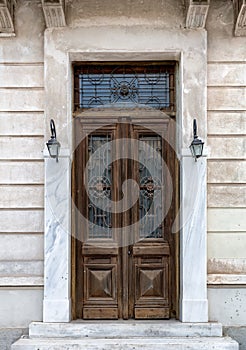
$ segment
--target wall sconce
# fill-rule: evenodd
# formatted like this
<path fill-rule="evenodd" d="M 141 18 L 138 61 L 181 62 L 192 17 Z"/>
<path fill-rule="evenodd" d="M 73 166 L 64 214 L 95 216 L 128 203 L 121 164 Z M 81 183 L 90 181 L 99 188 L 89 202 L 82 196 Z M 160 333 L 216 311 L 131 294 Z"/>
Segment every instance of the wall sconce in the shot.
<path fill-rule="evenodd" d="M 203 148 L 204 142 L 198 138 L 197 133 L 197 126 L 196 119 L 194 119 L 193 122 L 193 130 L 194 138 L 190 146 L 190 148 L 192 155 L 195 159 L 196 162 L 197 160 L 197 158 L 201 157 L 203 153 Z"/>
<path fill-rule="evenodd" d="M 56 131 L 55 124 L 53 119 L 51 119 L 50 122 L 51 138 L 46 144 L 51 158 L 56 158 L 56 162 L 58 162 L 58 157 L 61 144 L 57 141 L 56 136 Z"/>

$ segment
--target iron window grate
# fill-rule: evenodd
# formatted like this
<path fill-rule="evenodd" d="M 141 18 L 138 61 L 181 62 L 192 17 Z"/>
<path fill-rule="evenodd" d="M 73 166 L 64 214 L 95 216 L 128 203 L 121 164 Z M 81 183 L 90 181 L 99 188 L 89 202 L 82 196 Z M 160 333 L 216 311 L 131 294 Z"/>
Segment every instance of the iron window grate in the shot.
<path fill-rule="evenodd" d="M 129 64 L 98 64 L 85 64 L 74 67 L 75 71 L 75 110 L 82 109 L 116 107 L 132 108 L 141 106 L 145 106 L 160 110 L 171 111 L 175 111 L 175 92 L 174 65 L 156 64 L 151 63 L 145 64 L 141 63 Z"/>

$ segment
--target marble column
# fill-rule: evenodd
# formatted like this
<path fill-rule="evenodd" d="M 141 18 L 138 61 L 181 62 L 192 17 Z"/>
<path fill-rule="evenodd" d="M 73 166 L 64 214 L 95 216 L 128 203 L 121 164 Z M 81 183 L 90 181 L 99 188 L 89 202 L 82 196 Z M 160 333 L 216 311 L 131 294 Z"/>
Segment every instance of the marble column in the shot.
<path fill-rule="evenodd" d="M 206 250 L 207 252 L 206 237 L 207 233 L 206 226 L 206 206 L 206 156 L 200 157 L 196 163 L 188 148 L 182 151 L 181 162 L 181 207 L 180 212 L 181 216 L 180 247 L 180 320 L 183 322 L 208 322 L 207 280 L 207 261 Z"/>
<path fill-rule="evenodd" d="M 58 163 L 55 159 L 50 158 L 48 153 L 45 149 L 44 155 L 45 161 L 45 246 L 44 269 L 44 290 L 43 313 L 43 322 L 69 322 L 71 319 L 71 293 L 70 289 L 71 283 L 71 236 L 70 232 L 71 228 L 71 168 L 70 155 L 68 150 L 61 149 Z"/>

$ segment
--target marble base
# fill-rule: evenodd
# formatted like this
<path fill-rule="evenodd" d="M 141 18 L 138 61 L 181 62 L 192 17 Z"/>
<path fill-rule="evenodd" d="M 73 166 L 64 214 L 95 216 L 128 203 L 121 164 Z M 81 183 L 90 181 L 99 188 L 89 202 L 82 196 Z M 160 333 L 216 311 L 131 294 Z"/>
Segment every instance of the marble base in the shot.
<path fill-rule="evenodd" d="M 165 321 L 125 321 L 121 320 L 112 322 L 113 321 L 74 321 L 70 323 L 50 323 L 34 322 L 29 325 L 29 334 L 30 338 L 64 338 L 71 337 L 75 338 L 103 338 L 101 337 L 110 338 L 145 337 L 222 337 L 222 325 L 218 323 L 184 323 L 175 320 Z"/>
<path fill-rule="evenodd" d="M 37 348 L 40 350 L 57 350 L 55 349 L 64 350 L 107 350 L 158 350 L 162 349 L 169 350 L 238 350 L 238 344 L 230 338 L 198 338 L 200 337 L 192 338 L 140 338 L 112 339 L 93 339 L 50 339 L 45 340 L 21 339 L 11 346 L 11 350 L 36 350 Z"/>
<path fill-rule="evenodd" d="M 180 310 L 182 317 L 182 322 L 194 322 L 195 319 L 196 321 L 197 322 L 207 322 L 208 316 L 208 300 L 206 299 L 200 300 L 189 300 L 183 299 L 181 304 Z"/>
<path fill-rule="evenodd" d="M 44 300 L 43 303 L 43 318 L 44 322 L 70 322 L 71 320 L 71 299 L 65 300 L 55 300 L 51 299 L 53 300 Z"/>

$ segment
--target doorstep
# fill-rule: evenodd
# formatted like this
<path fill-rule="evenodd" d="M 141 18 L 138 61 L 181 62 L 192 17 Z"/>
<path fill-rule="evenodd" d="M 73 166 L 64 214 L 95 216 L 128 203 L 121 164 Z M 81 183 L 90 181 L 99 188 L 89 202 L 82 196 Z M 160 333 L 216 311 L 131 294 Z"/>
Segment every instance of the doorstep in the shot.
<path fill-rule="evenodd" d="M 67 337 L 79 338 L 83 337 L 106 338 L 142 337 L 222 337 L 222 325 L 218 323 L 185 323 L 175 320 L 166 320 L 162 321 L 158 320 L 139 321 L 131 320 L 108 321 L 104 320 L 98 321 L 86 321 L 81 320 L 68 323 L 52 323 L 34 322 L 29 325 L 29 334 L 30 338 Z"/>
<path fill-rule="evenodd" d="M 174 320 L 168 320 L 162 321 L 156 320 L 146 320 L 142 321 L 130 320 L 125 321 L 121 320 L 115 321 L 88 321 L 79 320 L 68 323 L 50 323 L 34 322 L 29 325 L 29 337 L 23 337 L 11 346 L 11 350 L 159 350 L 163 349 L 168 350 L 238 350 L 238 343 L 228 337 L 222 337 L 222 325 L 218 323 L 184 323 Z"/>
<path fill-rule="evenodd" d="M 192 337 L 185 338 L 181 337 L 173 338 L 135 338 L 113 339 L 95 339 L 91 338 L 85 339 L 56 339 L 52 338 L 46 339 L 19 339 L 11 348 L 11 350 L 86 350 L 159 350 L 163 349 L 164 350 L 238 350 L 238 344 L 229 338 L 199 337 L 194 338 Z"/>

